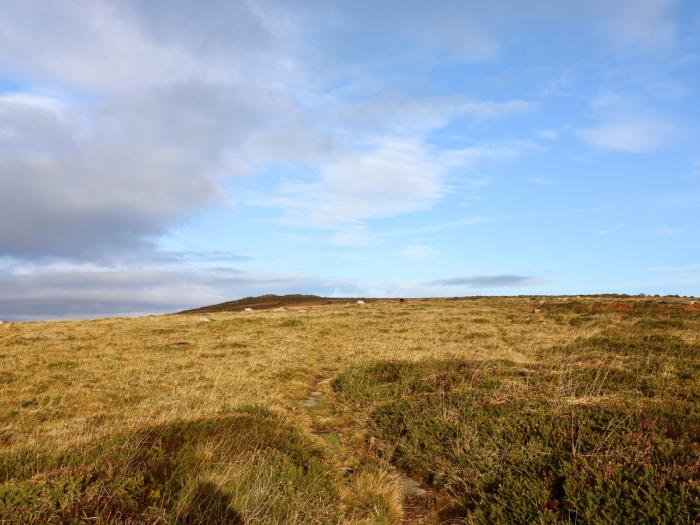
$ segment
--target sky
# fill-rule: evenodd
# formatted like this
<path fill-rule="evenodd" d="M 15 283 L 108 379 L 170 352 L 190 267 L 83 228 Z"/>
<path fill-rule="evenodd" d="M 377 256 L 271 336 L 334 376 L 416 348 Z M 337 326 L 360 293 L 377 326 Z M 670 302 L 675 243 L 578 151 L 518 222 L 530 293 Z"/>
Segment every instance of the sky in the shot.
<path fill-rule="evenodd" d="M 0 0 L 0 319 L 45 319 L 132 315 L 172 311 L 266 293 L 409 297 L 479 295 L 625 293 L 700 295 L 700 3 L 693 0 L 508 0 L 482 1 L 155 0 Z"/>

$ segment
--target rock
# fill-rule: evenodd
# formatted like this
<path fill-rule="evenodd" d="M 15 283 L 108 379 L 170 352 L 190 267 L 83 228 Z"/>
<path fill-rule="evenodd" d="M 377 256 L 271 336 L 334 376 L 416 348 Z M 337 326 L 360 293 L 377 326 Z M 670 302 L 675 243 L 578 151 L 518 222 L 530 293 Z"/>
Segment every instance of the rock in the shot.
<path fill-rule="evenodd" d="M 203 316 L 199 318 L 200 323 L 201 322 L 210 322 L 213 321 L 209 318 L 205 316 Z"/>
<path fill-rule="evenodd" d="M 301 404 L 306 407 L 312 407 L 316 406 L 318 402 L 316 399 L 310 398 L 308 399 L 307 399 L 300 401 Z"/>
<path fill-rule="evenodd" d="M 421 487 L 419 483 L 413 479 L 406 476 L 402 476 L 399 478 L 399 482 L 402 488 L 405 497 L 410 498 L 422 497 L 427 495 L 427 491 Z"/>
<path fill-rule="evenodd" d="M 310 394 L 311 397 L 319 397 L 323 394 L 319 391 L 312 391 Z"/>

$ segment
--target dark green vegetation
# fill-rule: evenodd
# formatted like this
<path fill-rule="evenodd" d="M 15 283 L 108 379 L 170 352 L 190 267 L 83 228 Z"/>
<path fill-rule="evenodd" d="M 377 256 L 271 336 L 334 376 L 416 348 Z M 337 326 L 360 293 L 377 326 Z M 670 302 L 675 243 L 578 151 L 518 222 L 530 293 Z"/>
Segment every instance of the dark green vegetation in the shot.
<path fill-rule="evenodd" d="M 0 520 L 16 523 L 77 523 L 90 518 L 91 523 L 187 523 L 234 524 L 248 522 L 258 513 L 257 522 L 278 523 L 289 521 L 332 522 L 338 519 L 338 499 L 332 473 L 324 463 L 322 450 L 312 440 L 265 409 L 252 407 L 216 418 L 187 421 L 178 421 L 133 432 L 117 434 L 80 448 L 52 455 L 38 454 L 35 450 L 27 449 L 0 456 Z"/>
<path fill-rule="evenodd" d="M 542 350 L 543 364 L 518 364 L 506 360 L 481 361 L 455 360 L 385 361 L 356 366 L 337 377 L 332 387 L 347 408 L 367 414 L 361 420 L 369 433 L 369 447 L 397 467 L 449 496 L 447 505 L 441 511 L 443 519 L 452 518 L 471 523 L 696 523 L 700 521 L 700 409 L 697 404 L 700 348 L 675 335 L 639 333 L 639 322 L 628 332 L 607 332 L 577 339 L 570 344 Z"/>

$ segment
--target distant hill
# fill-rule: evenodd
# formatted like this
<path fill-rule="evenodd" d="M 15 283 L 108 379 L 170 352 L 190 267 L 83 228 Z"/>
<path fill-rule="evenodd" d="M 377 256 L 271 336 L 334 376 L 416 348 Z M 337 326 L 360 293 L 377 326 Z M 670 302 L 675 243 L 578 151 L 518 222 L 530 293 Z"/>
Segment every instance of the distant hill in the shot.
<path fill-rule="evenodd" d="M 260 310 L 284 307 L 293 307 L 314 306 L 332 304 L 338 304 L 356 302 L 359 298 L 329 298 L 313 295 L 292 294 L 288 295 L 281 295 L 269 294 L 255 297 L 248 297 L 237 300 L 217 304 L 183 311 L 178 313 L 197 313 L 232 312 L 243 311 L 247 308 L 251 308 L 255 310 Z M 362 299 L 368 302 L 373 301 L 370 299 Z"/>

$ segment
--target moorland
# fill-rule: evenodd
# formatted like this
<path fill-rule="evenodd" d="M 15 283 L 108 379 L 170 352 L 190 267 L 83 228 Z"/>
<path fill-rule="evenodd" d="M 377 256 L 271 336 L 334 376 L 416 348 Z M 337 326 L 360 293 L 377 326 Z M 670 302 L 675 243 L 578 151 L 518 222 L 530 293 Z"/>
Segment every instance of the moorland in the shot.
<path fill-rule="evenodd" d="M 700 506 L 700 303 L 687 297 L 583 296 L 579 297 L 495 297 L 368 301 L 276 300 L 272 309 L 250 299 L 254 311 L 241 311 L 243 304 L 178 314 L 130 318 L 0 324 L 0 521 L 13 523 L 699 523 Z"/>

